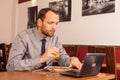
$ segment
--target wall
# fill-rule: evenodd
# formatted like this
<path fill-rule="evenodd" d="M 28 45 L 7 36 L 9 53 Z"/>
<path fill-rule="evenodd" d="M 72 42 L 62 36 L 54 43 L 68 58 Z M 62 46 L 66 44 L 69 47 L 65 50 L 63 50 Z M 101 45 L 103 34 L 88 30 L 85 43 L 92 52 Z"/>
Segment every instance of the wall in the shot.
<path fill-rule="evenodd" d="M 9 43 L 11 39 L 11 25 L 12 27 L 11 21 L 12 15 L 11 17 L 12 13 L 12 0 L 3 0 L 0 4 L 0 11 L 1 9 L 0 18 L 0 44 L 1 42 L 8 43 Z"/>
<path fill-rule="evenodd" d="M 102 14 L 89 16 L 81 16 L 82 8 L 82 0 L 72 0 L 72 17 L 71 21 L 67 22 L 60 22 L 57 29 L 56 34 L 60 37 L 63 44 L 75 44 L 92 45 L 120 45 L 120 31 L 119 33 L 120 27 L 120 23 L 119 25 L 120 17 L 120 7 L 118 7 L 120 2 L 120 0 L 116 0 L 115 3 L 115 13 Z M 32 4 L 32 1 L 20 4 L 18 10 L 19 10 L 18 23 L 19 27 L 18 28 L 18 32 L 19 32 L 25 29 L 27 24 L 27 9 L 28 7 L 38 5 L 39 9 L 43 8 L 44 7 L 48 7 L 48 3 L 51 2 L 56 1 L 54 0 L 36 0 L 36 3 Z"/>
<path fill-rule="evenodd" d="M 16 23 L 17 25 L 16 19 L 17 15 L 16 17 L 16 11 L 17 13 L 16 9 L 17 11 L 18 0 L 3 0 L 0 4 L 1 15 L 0 16 L 0 26 L 1 24 L 0 29 L 0 43 L 7 43 L 8 44 L 12 42 L 15 36 L 15 32 L 17 35 L 15 28 L 16 30 Z"/>
<path fill-rule="evenodd" d="M 98 15 L 86 16 L 81 16 L 82 8 L 82 0 L 72 0 L 72 17 L 71 21 L 67 22 L 60 22 L 57 29 L 56 33 L 60 38 L 63 44 L 74 44 L 91 45 L 120 45 L 120 34 L 119 30 L 120 30 L 119 24 L 120 18 L 120 7 L 118 7 L 120 2 L 120 0 L 116 0 L 115 3 L 115 13 L 102 14 Z M 35 6 L 38 5 L 39 9 L 43 8 L 44 7 L 48 7 L 49 2 L 52 2 L 56 0 L 33 0 L 36 2 L 32 3 L 32 1 L 31 1 L 19 4 L 14 2 L 18 1 L 16 0 L 13 1 L 9 0 L 4 0 L 1 4 L 1 8 L 2 12 L 0 18 L 1 16 L 0 26 L 1 24 L 0 37 L 0 42 L 3 42 L 8 43 L 12 42 L 17 33 L 18 33 L 27 28 L 27 8 L 31 6 Z M 4 33 L 4 38 L 3 36 Z"/>

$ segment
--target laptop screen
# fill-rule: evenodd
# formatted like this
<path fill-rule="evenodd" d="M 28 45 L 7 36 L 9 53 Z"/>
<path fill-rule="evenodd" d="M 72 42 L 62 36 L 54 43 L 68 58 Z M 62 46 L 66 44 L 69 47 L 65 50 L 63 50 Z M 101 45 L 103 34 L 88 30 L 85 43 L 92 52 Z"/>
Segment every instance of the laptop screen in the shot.
<path fill-rule="evenodd" d="M 85 76 L 93 75 L 97 75 L 100 71 L 103 61 L 104 61 L 105 53 L 87 53 L 85 59 L 85 60 L 83 64 L 82 68 L 80 72 L 80 75 Z"/>

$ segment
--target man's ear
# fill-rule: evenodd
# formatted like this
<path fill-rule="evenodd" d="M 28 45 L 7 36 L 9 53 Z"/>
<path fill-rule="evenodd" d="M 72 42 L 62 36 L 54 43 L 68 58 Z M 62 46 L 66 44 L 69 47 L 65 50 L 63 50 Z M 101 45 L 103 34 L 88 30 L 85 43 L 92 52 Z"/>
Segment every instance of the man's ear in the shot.
<path fill-rule="evenodd" d="M 39 18 L 37 21 L 37 25 L 40 26 L 42 25 L 42 20 Z"/>

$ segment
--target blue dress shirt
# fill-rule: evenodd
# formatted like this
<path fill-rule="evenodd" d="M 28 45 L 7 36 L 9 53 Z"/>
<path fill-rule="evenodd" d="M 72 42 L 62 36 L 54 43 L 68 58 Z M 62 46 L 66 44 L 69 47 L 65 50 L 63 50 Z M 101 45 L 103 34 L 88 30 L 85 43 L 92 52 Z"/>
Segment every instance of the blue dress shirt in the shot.
<path fill-rule="evenodd" d="M 40 36 L 38 32 L 37 27 L 34 28 L 28 29 L 27 29 L 17 35 L 13 43 L 12 42 L 12 46 L 9 54 L 8 62 L 6 67 L 8 71 L 13 71 L 17 70 L 22 71 L 30 71 L 38 69 L 42 65 L 40 61 L 41 51 L 41 45 L 42 45 L 41 41 L 42 37 Z M 61 55 L 60 58 L 57 59 L 59 64 L 62 66 L 68 66 L 69 64 L 70 58 L 63 47 L 61 43 L 56 35 L 55 35 L 51 37 L 46 37 L 45 40 L 46 38 L 46 43 L 45 48 L 47 49 L 51 47 L 55 47 L 59 48 L 60 54 Z M 52 58 L 50 59 L 46 62 L 46 64 L 47 66 L 51 66 L 53 62 L 54 59 Z"/>

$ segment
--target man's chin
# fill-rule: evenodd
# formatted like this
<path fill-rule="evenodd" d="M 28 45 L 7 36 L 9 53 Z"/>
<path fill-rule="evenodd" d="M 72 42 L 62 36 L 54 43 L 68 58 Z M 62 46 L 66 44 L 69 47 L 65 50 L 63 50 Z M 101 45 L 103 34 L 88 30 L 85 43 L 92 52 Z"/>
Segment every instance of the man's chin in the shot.
<path fill-rule="evenodd" d="M 50 37 L 54 36 L 54 34 L 52 35 L 47 35 Z"/>
<path fill-rule="evenodd" d="M 46 33 L 43 34 L 49 37 L 50 37 L 54 36 L 54 32 L 51 32 L 49 33 L 44 34 Z"/>

